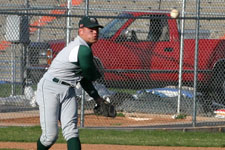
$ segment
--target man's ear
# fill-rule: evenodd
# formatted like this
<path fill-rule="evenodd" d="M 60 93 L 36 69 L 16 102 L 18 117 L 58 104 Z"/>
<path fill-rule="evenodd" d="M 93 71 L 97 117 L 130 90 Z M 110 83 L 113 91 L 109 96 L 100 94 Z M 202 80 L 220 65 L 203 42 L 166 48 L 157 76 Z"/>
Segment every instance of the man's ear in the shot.
<path fill-rule="evenodd" d="M 78 34 L 81 35 L 83 34 L 83 29 L 81 28 L 78 29 Z"/>

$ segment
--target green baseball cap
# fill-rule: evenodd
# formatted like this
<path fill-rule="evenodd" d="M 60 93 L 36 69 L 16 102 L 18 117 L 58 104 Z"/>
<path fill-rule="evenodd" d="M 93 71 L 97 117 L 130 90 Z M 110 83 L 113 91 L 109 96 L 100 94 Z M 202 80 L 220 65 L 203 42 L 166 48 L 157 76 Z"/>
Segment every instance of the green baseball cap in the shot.
<path fill-rule="evenodd" d="M 96 18 L 87 16 L 84 16 L 84 18 L 83 16 L 79 22 L 79 28 L 85 27 L 90 28 L 95 28 L 96 27 L 103 28 L 103 26 L 99 25 L 99 24 Z"/>

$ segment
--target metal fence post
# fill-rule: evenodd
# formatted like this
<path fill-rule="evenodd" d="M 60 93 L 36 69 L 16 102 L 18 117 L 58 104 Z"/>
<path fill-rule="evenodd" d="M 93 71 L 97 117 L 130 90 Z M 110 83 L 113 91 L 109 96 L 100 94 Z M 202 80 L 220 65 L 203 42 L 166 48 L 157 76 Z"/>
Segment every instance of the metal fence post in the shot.
<path fill-rule="evenodd" d="M 181 31 L 180 46 L 180 53 L 179 68 L 179 74 L 178 89 L 178 99 L 177 110 L 177 114 L 180 114 L 180 102 L 181 96 L 182 82 L 182 78 L 183 62 L 183 58 L 184 42 L 184 35 L 185 21 L 186 20 L 182 19 L 181 24 Z M 185 14 L 186 2 L 186 0 L 183 0 L 182 11 L 182 16 L 184 19 Z"/>
<path fill-rule="evenodd" d="M 81 119 L 80 123 L 80 127 L 84 127 L 84 111 L 85 97 L 85 92 L 82 88 L 82 92 L 81 107 L 81 117 L 80 121 Z M 84 1 L 86 2 L 86 6 L 85 9 L 86 7 L 85 11 L 85 15 L 88 16 L 89 2 L 89 0 Z"/>
<path fill-rule="evenodd" d="M 196 90 L 197 86 L 198 70 L 198 50 L 199 42 L 198 44 L 199 40 L 199 28 L 200 24 L 199 20 L 200 14 L 200 0 L 197 0 L 196 3 L 196 11 L 197 15 L 196 22 L 196 30 L 195 45 L 195 57 L 194 62 L 195 60 L 194 65 L 194 95 L 193 110 L 192 124 L 194 128 L 196 125 L 196 113 L 197 115 L 196 108 L 196 104 L 197 88 Z"/>
<path fill-rule="evenodd" d="M 25 11 L 26 15 L 22 16 L 22 22 L 21 29 L 20 33 L 21 31 L 20 43 L 24 44 L 23 45 L 23 47 L 21 53 L 21 79 L 22 83 L 21 94 L 24 94 L 24 90 L 26 85 L 27 85 L 27 49 L 29 42 L 29 21 L 28 10 Z M 27 9 L 30 7 L 29 2 L 29 0 L 25 0 L 25 4 Z M 24 36 L 26 37 L 23 37 Z"/>
<path fill-rule="evenodd" d="M 86 7 L 85 11 L 85 15 L 88 16 L 89 10 L 89 0 L 85 0 L 86 4 L 85 9 Z"/>
<path fill-rule="evenodd" d="M 15 55 L 16 57 L 15 50 L 15 45 L 13 44 L 11 48 L 11 96 L 15 96 L 15 89 L 16 75 L 16 59 Z"/>
<path fill-rule="evenodd" d="M 81 103 L 81 114 L 80 123 L 80 127 L 83 128 L 84 126 L 84 110 L 85 96 L 85 92 L 82 88 L 82 92 Z"/>
<path fill-rule="evenodd" d="M 67 22 L 66 20 L 67 25 L 66 32 L 66 45 L 68 45 L 70 41 L 70 37 L 71 33 L 70 35 L 71 29 L 71 19 L 69 15 L 71 14 L 71 8 L 72 0 L 68 0 L 67 3 L 67 16 L 68 14 L 67 18 Z"/>

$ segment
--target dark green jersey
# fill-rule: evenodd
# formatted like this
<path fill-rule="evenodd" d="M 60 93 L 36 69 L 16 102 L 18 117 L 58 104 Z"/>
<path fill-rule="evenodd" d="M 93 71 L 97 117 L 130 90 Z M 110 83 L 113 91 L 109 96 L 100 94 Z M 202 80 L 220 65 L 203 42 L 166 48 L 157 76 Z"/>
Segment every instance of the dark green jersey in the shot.
<path fill-rule="evenodd" d="M 85 78 L 91 81 L 94 81 L 100 77 L 100 74 L 96 68 L 96 67 L 93 61 L 93 55 L 91 49 L 89 47 L 82 45 L 81 45 L 79 49 L 78 56 L 78 62 L 80 67 L 82 71 L 82 74 L 81 75 Z"/>

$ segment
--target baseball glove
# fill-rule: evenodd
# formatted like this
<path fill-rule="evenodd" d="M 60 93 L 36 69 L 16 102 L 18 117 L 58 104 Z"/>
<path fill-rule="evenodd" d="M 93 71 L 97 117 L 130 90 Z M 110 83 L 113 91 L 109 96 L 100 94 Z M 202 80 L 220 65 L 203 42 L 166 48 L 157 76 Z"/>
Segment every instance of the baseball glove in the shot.
<path fill-rule="evenodd" d="M 117 113 L 115 109 L 114 105 L 113 105 L 105 100 L 103 101 L 98 104 L 96 104 L 93 110 L 95 115 L 99 115 L 107 117 L 116 117 Z"/>

